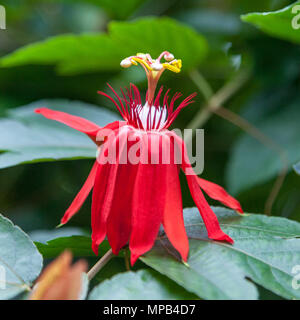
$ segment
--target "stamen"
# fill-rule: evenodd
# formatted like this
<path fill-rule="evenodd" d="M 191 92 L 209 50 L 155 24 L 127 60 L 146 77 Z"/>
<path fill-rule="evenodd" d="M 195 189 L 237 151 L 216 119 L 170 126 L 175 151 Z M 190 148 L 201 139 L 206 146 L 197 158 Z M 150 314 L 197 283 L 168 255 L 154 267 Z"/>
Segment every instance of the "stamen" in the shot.
<path fill-rule="evenodd" d="M 149 53 L 143 54 L 145 53 L 137 53 L 137 55 L 128 57 L 121 61 L 121 66 L 127 68 L 132 65 L 136 65 L 140 64 L 145 70 L 148 81 L 148 88 L 147 101 L 149 106 L 151 106 L 153 102 L 156 88 L 158 81 L 164 70 L 168 69 L 173 72 L 177 73 L 181 71 L 182 64 L 181 60 L 174 59 L 174 55 L 167 51 L 163 51 L 158 58 L 153 60 Z M 161 62 L 162 58 L 164 58 L 165 62 Z"/>
<path fill-rule="evenodd" d="M 176 118 L 181 110 L 195 101 L 191 100 L 197 95 L 195 93 L 189 96 L 182 101 L 176 109 L 174 109 L 174 102 L 183 95 L 180 93 L 175 93 L 171 100 L 170 104 L 168 103 L 170 90 L 168 89 L 164 95 L 162 105 L 160 105 L 160 99 L 162 95 L 163 87 L 161 87 L 153 103 L 150 106 L 147 101 L 142 107 L 140 94 L 138 88 L 133 84 L 131 84 L 129 90 L 127 87 L 125 92 L 121 88 L 121 91 L 123 98 L 120 97 L 112 87 L 108 84 L 109 87 L 117 98 L 117 101 L 104 92 L 98 91 L 98 93 L 110 99 L 114 104 L 126 122 L 130 125 L 138 129 L 150 131 L 153 130 L 160 131 L 168 128 Z"/>
<path fill-rule="evenodd" d="M 140 64 L 144 69 L 146 73 L 148 81 L 148 89 L 146 93 L 146 102 L 144 106 L 142 105 L 141 98 L 138 88 L 134 84 L 130 84 L 130 87 L 124 91 L 121 88 L 122 98 L 118 95 L 114 89 L 108 84 L 115 96 L 116 100 L 105 93 L 99 92 L 101 94 L 110 99 L 115 105 L 126 122 L 130 125 L 138 129 L 145 130 L 156 130 L 160 131 L 168 128 L 175 119 L 181 110 L 193 102 L 192 100 L 196 94 L 191 95 L 182 101 L 176 109 L 174 107 L 175 102 L 183 95 L 180 93 L 176 92 L 169 103 L 169 89 L 165 92 L 161 106 L 160 102 L 163 90 L 162 86 L 155 98 L 155 93 L 158 81 L 163 72 L 167 69 L 177 73 L 181 71 L 182 63 L 180 59 L 175 59 L 173 54 L 167 51 L 163 51 L 157 59 L 153 59 L 149 53 L 139 53 L 135 56 L 131 56 L 126 58 L 121 61 L 121 66 L 127 68 L 131 66 Z M 161 58 L 166 61 L 161 62 Z"/>
<path fill-rule="evenodd" d="M 167 110 L 165 107 L 161 107 L 155 108 L 154 106 L 150 106 L 146 103 L 142 108 L 138 115 L 141 121 L 144 130 L 159 130 L 164 127 L 167 117 Z"/>

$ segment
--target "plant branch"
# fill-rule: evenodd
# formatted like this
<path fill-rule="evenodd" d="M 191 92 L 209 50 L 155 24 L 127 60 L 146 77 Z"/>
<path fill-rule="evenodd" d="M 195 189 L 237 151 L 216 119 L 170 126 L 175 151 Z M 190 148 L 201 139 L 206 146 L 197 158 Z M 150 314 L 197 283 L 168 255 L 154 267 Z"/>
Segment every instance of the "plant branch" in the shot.
<path fill-rule="evenodd" d="M 113 256 L 112 249 L 109 249 L 102 258 L 91 268 L 87 274 L 88 278 L 89 281 L 93 279 L 98 272 L 106 265 Z"/>
<path fill-rule="evenodd" d="M 125 252 L 124 256 L 125 262 L 125 266 L 127 271 L 130 271 L 129 255 L 129 250 L 127 246 L 124 250 L 124 254 Z"/>
<path fill-rule="evenodd" d="M 216 93 L 214 93 L 210 85 L 199 71 L 195 70 L 190 73 L 190 77 L 204 97 L 206 102 L 204 106 L 198 112 L 195 116 L 193 120 L 187 125 L 187 128 L 192 129 L 190 134 L 185 137 L 186 142 L 189 146 L 192 141 L 193 136 L 195 129 L 200 128 L 210 119 L 214 112 L 216 110 L 220 107 L 233 95 L 244 85 L 249 78 L 249 71 L 245 70 L 241 71 L 233 80 L 229 82 Z"/>
<path fill-rule="evenodd" d="M 271 214 L 273 203 L 274 203 L 283 183 L 288 171 L 288 159 L 285 151 L 279 145 L 242 117 L 227 109 L 222 107 L 215 111 L 215 113 L 224 119 L 232 123 L 246 132 L 260 142 L 271 149 L 279 155 L 280 160 L 282 164 L 282 169 L 278 175 L 276 180 L 266 201 L 265 206 L 265 213 L 269 215 Z"/>
<path fill-rule="evenodd" d="M 206 100 L 206 104 L 198 113 L 188 126 L 188 128 L 195 129 L 200 127 L 209 120 L 212 115 L 215 114 L 230 122 L 246 132 L 278 154 L 282 164 L 282 168 L 265 203 L 265 214 L 271 215 L 272 207 L 280 190 L 288 171 L 288 161 L 286 153 L 279 145 L 242 117 L 227 109 L 222 107 L 222 105 L 245 84 L 249 77 L 249 71 L 245 70 L 240 73 L 231 81 L 222 88 L 215 94 L 209 84 L 199 72 L 196 70 L 190 73 L 191 78 L 203 95 Z M 191 143 L 193 133 L 187 138 L 186 143 Z"/>

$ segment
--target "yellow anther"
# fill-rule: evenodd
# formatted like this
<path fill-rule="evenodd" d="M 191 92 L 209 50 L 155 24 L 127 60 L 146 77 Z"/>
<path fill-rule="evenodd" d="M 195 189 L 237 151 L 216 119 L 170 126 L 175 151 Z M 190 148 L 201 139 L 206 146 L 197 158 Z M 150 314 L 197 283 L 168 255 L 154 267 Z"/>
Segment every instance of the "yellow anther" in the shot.
<path fill-rule="evenodd" d="M 179 73 L 181 70 L 182 64 L 182 60 L 180 59 L 176 60 L 176 59 L 170 62 L 167 62 L 162 64 L 164 68 L 176 73 Z"/>
<path fill-rule="evenodd" d="M 144 65 L 149 71 L 150 71 L 154 70 L 148 65 L 149 64 L 140 58 L 134 57 L 132 59 L 131 57 L 131 62 L 136 65 L 137 65 L 137 62 Z"/>
<path fill-rule="evenodd" d="M 180 68 L 175 65 L 173 65 L 168 63 L 164 63 L 162 64 L 164 68 L 176 73 L 179 73 L 181 70 L 181 68 Z"/>
<path fill-rule="evenodd" d="M 176 61 L 176 66 L 181 69 L 182 67 L 182 61 L 183 60 L 179 59 L 177 60 Z"/>

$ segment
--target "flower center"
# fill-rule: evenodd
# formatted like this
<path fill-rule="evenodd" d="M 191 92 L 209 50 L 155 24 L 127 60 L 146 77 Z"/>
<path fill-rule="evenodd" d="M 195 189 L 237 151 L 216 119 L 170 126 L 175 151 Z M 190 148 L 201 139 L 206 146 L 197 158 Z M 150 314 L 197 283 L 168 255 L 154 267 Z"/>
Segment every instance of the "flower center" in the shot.
<path fill-rule="evenodd" d="M 148 129 L 157 130 L 161 130 L 164 126 L 166 122 L 167 118 L 167 109 L 164 107 L 159 107 L 149 106 L 148 102 L 146 102 L 146 103 L 141 109 L 138 115 L 144 130 L 150 130 Z"/>

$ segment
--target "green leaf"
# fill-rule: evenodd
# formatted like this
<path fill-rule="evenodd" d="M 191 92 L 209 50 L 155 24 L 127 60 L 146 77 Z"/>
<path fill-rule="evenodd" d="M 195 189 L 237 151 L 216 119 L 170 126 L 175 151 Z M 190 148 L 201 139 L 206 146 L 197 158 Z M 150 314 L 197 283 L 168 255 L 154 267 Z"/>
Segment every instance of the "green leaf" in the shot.
<path fill-rule="evenodd" d="M 46 259 L 54 258 L 61 254 L 63 251 L 68 250 L 72 252 L 73 256 L 78 257 L 90 257 L 97 258 L 92 250 L 92 242 L 90 236 L 84 236 L 72 235 L 74 236 L 61 237 L 49 240 L 45 243 L 39 242 L 34 242 L 42 256 Z M 107 252 L 110 248 L 109 244 L 107 240 L 102 242 L 99 248 L 99 254 L 101 255 Z M 120 252 L 119 256 L 122 257 L 123 253 Z"/>
<path fill-rule="evenodd" d="M 53 240 L 57 238 L 75 236 L 84 236 L 89 235 L 89 233 L 79 228 L 75 227 L 66 227 L 62 228 L 58 228 L 50 230 L 35 230 L 29 233 L 30 238 L 35 242 L 46 243 L 47 243 L 47 241 Z"/>
<path fill-rule="evenodd" d="M 299 30 L 300 24 L 300 18 L 299 14 L 300 10 L 300 1 L 298 1 L 280 10 L 271 12 L 253 13 L 246 14 L 241 16 L 241 19 L 246 22 L 250 23 L 254 25 L 263 31 L 272 36 L 291 41 L 296 43 L 300 43 L 300 34 Z"/>
<path fill-rule="evenodd" d="M 71 114 L 81 116 L 94 122 L 101 126 L 118 119 L 118 116 L 107 110 L 85 103 L 75 101 L 57 100 L 42 100 L 23 107 L 17 108 L 9 112 L 8 118 L 0 118 L 0 150 L 4 151 L 0 155 L 0 168 L 3 168 L 20 164 L 27 163 L 68 159 L 96 158 L 96 147 L 92 141 L 85 135 L 75 130 L 55 121 L 46 119 L 42 116 L 34 113 L 34 109 L 40 107 L 48 107 L 52 109 L 63 111 Z"/>
<path fill-rule="evenodd" d="M 12 298 L 26 291 L 29 291 L 33 281 L 37 278 L 42 268 L 42 257 L 33 243 L 30 239 L 20 228 L 16 226 L 9 220 L 0 214 L 0 292 L 0 300 L 4 300 Z"/>
<path fill-rule="evenodd" d="M 300 262 L 300 224 L 283 218 L 265 216 L 256 214 L 241 216 L 230 210 L 222 208 L 213 208 L 219 219 L 222 229 L 234 239 L 234 245 L 209 240 L 202 220 L 196 208 L 184 209 L 185 223 L 190 242 L 190 250 L 188 262 L 188 266 L 180 262 L 177 254 L 167 240 L 158 241 L 155 247 L 141 259 L 145 263 L 156 270 L 172 279 L 187 290 L 196 294 L 200 297 L 206 299 L 257 299 L 258 295 L 256 288 L 246 277 L 275 293 L 289 299 L 300 299 L 300 291 L 294 290 L 291 284 L 293 277 L 292 268 Z M 168 253 L 172 252 L 174 256 Z"/>
<path fill-rule="evenodd" d="M 261 184 L 273 178 L 282 170 L 283 166 L 279 154 L 275 152 L 272 148 L 266 146 L 247 134 L 243 134 L 235 143 L 229 159 L 226 174 L 226 179 L 229 191 L 234 194 L 248 189 L 256 185 Z M 261 120 L 254 124 L 256 127 L 280 146 L 286 152 L 289 170 L 293 164 L 299 160 L 300 156 L 300 128 L 298 119 L 300 115 L 299 105 L 299 101 L 295 101 L 295 103 L 289 106 L 285 106 L 282 110 L 266 119 Z"/>
<path fill-rule="evenodd" d="M 70 237 L 62 237 L 51 240 L 45 243 L 35 242 L 36 245 L 40 253 L 43 255 L 44 259 L 57 257 L 61 253 L 66 250 L 70 250 L 74 256 L 79 257 L 96 257 L 92 249 L 92 244 L 91 237 L 83 236 L 72 236 Z M 110 249 L 107 241 L 104 241 L 100 247 L 98 251 L 104 253 Z"/>
<path fill-rule="evenodd" d="M 62 35 L 47 39 L 46 41 L 40 42 L 26 46 L 5 57 L 1 61 L 1 66 L 10 67 L 31 64 L 37 64 L 56 65 L 60 73 L 67 74 L 73 74 L 93 71 L 116 70 L 120 70 L 120 61 L 126 57 L 141 52 L 148 52 L 155 56 L 159 55 L 163 50 L 168 50 L 174 54 L 176 58 L 183 60 L 183 70 L 188 70 L 194 68 L 202 62 L 207 52 L 207 44 L 205 39 L 199 34 L 189 27 L 169 18 L 145 18 L 130 22 L 111 22 L 108 27 L 108 34 L 98 34 Z"/>
<path fill-rule="evenodd" d="M 140 259 L 149 266 L 172 280 L 189 292 L 205 299 L 258 299 L 258 290 L 249 279 L 278 295 L 290 299 L 299 299 L 300 292 L 292 288 L 291 283 L 294 276 L 292 270 L 295 265 L 299 264 L 300 258 L 300 223 L 283 218 L 266 216 L 257 214 L 240 216 L 231 210 L 216 207 L 212 209 L 217 213 L 222 229 L 234 239 L 234 245 L 209 240 L 202 220 L 196 208 L 185 209 L 184 213 L 186 229 L 189 237 L 190 249 L 188 265 L 181 263 L 179 255 L 165 237 L 160 237 L 153 249 Z M 45 258 L 54 258 L 66 249 L 71 250 L 76 257 L 94 257 L 91 247 L 91 237 L 77 236 L 49 240 L 46 244 L 37 243 L 38 248 Z M 106 252 L 110 247 L 106 240 L 100 247 L 100 253 Z M 114 268 L 113 274 L 124 268 L 118 268 L 119 260 L 116 267 L 107 265 L 109 269 Z M 99 281 L 104 281 L 99 273 Z"/>
<path fill-rule="evenodd" d="M 91 292 L 88 299 L 91 300 L 149 300 L 194 299 L 195 296 L 187 292 L 175 283 L 167 278 L 152 270 L 140 270 L 136 272 L 127 272 L 119 274 L 108 280 L 103 281 L 100 285 L 96 286 Z"/>

